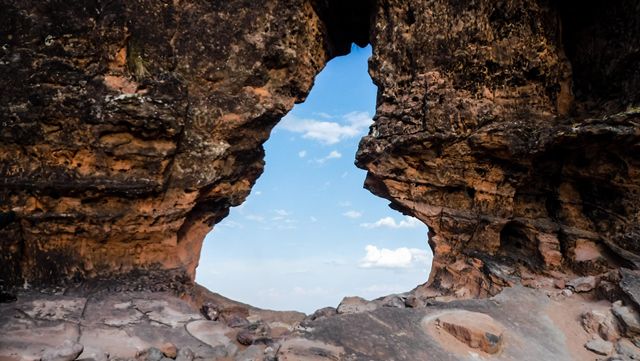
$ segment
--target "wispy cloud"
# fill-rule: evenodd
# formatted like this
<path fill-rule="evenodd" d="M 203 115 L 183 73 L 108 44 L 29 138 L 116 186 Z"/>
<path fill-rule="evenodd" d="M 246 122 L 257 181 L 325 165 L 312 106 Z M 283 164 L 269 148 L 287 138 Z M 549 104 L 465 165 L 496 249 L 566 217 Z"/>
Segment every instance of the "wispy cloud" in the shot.
<path fill-rule="evenodd" d="M 314 140 L 327 145 L 335 144 L 343 140 L 355 137 L 364 133 L 372 123 L 370 115 L 366 112 L 351 112 L 342 116 L 340 122 L 324 120 L 306 119 L 298 118 L 292 115 L 285 116 L 279 125 L 285 130 L 296 133 L 301 133 L 303 138 Z M 325 117 L 321 116 L 322 118 L 329 119 Z"/>
<path fill-rule="evenodd" d="M 413 228 L 418 226 L 422 223 L 418 219 L 411 217 L 407 216 L 398 222 L 391 217 L 384 217 L 373 223 L 361 223 L 360 226 L 366 228 L 372 229 L 373 228 L 379 228 L 383 227 L 396 229 L 403 228 Z"/>
<path fill-rule="evenodd" d="M 350 210 L 348 211 L 343 213 L 343 216 L 354 219 L 359 218 L 362 216 L 362 213 L 354 210 Z"/>
<path fill-rule="evenodd" d="M 306 150 L 302 150 L 298 152 L 298 156 L 301 158 L 303 158 L 307 155 L 307 151 Z"/>
<path fill-rule="evenodd" d="M 353 204 L 349 201 L 341 201 L 337 204 L 341 207 L 349 207 Z"/>
<path fill-rule="evenodd" d="M 430 256 L 428 252 L 420 249 L 403 247 L 394 249 L 379 248 L 373 245 L 367 245 L 365 248 L 366 254 L 360 263 L 360 267 L 365 268 L 408 268 L 418 266 L 423 266 L 428 264 L 430 260 Z"/>
<path fill-rule="evenodd" d="M 283 209 L 274 209 L 273 212 L 278 215 L 281 216 L 287 216 L 291 215 L 291 213 Z"/>
<path fill-rule="evenodd" d="M 265 222 L 265 220 L 264 216 L 252 214 L 250 214 L 245 216 L 246 219 L 249 220 L 258 222 L 263 223 Z"/>
<path fill-rule="evenodd" d="M 339 151 L 335 150 L 333 150 L 326 156 L 322 158 L 316 159 L 315 160 L 316 163 L 318 163 L 322 164 L 329 160 L 334 159 L 338 159 L 342 157 L 342 155 Z"/>
<path fill-rule="evenodd" d="M 229 220 L 225 220 L 217 225 L 220 227 L 235 228 L 243 228 L 244 226 L 240 223 L 235 221 Z"/>
<path fill-rule="evenodd" d="M 325 112 L 316 112 L 318 113 L 314 113 L 314 115 L 317 115 L 322 118 L 326 119 L 330 119 L 334 118 L 334 116 Z"/>

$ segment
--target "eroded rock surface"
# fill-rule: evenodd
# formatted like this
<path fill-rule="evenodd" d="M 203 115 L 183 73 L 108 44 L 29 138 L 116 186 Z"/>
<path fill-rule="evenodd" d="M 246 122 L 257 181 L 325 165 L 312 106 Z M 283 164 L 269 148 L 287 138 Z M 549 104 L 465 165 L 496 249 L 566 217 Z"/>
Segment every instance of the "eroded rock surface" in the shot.
<path fill-rule="evenodd" d="M 118 275 L 133 274 L 125 284 L 159 290 L 179 287 L 193 280 L 204 235 L 234 206 L 243 202 L 263 167 L 263 144 L 276 122 L 309 92 L 314 77 L 329 58 L 327 31 L 308 0 L 253 2 L 249 1 L 171 2 L 150 0 L 77 2 L 4 0 L 0 2 L 0 77 L 4 84 L 0 98 L 0 278 L 7 284 L 29 284 L 43 285 L 94 278 L 108 279 Z"/>
<path fill-rule="evenodd" d="M 0 76 L 6 81 L 0 99 L 0 180 L 1 277 L 7 285 L 46 284 L 129 275 L 124 285 L 131 289 L 180 289 L 193 280 L 203 236 L 248 194 L 263 165 L 262 144 L 277 121 L 307 94 L 317 73 L 331 57 L 348 52 L 350 43 L 372 44 L 371 74 L 379 89 L 375 123 L 358 151 L 357 164 L 368 171 L 366 186 L 402 212 L 418 217 L 430 227 L 429 242 L 436 255 L 428 289 L 421 289 L 421 298 L 491 296 L 530 273 L 597 275 L 622 265 L 638 268 L 638 121 L 640 114 L 638 59 L 640 19 L 636 2 L 625 0 L 612 4 L 545 1 L 406 1 L 402 0 L 354 1 L 271 0 L 259 3 L 239 0 L 209 3 L 159 2 L 153 0 L 71 3 L 2 0 Z"/>
<path fill-rule="evenodd" d="M 245 360 L 259 348 L 260 361 L 269 353 L 267 349 L 295 328 L 304 319 L 304 314 L 293 312 L 280 312 L 260 310 L 211 293 L 202 288 L 197 288 L 198 292 L 191 294 L 187 301 L 165 292 L 126 292 L 116 293 L 103 291 L 83 293 L 72 296 L 34 292 L 22 292 L 15 303 L 0 304 L 0 360 L 49 360 L 66 361 L 91 358 L 108 360 L 166 360 L 162 358 L 185 361 L 198 360 Z M 236 314 L 247 322 L 239 324 L 230 318 L 213 321 L 207 320 L 198 310 L 203 302 L 215 303 L 224 315 Z M 260 326 L 269 330 L 247 345 L 237 341 L 237 335 L 243 332 L 255 332 Z M 252 344 L 257 346 L 245 352 Z"/>
<path fill-rule="evenodd" d="M 596 275 L 621 265 L 636 268 L 638 263 L 638 229 L 640 210 L 638 201 L 640 94 L 639 52 L 640 10 L 634 1 L 623 1 L 612 4 L 568 1 L 420 1 L 380 0 L 374 17 L 371 42 L 375 51 L 369 69 L 379 91 L 375 122 L 369 135 L 361 141 L 356 164 L 368 172 L 366 188 L 392 202 L 392 206 L 427 223 L 430 231 L 429 241 L 435 257 L 429 285 L 418 290 L 425 298 L 439 296 L 471 297 L 492 295 L 530 274 L 561 274 Z"/>
<path fill-rule="evenodd" d="M 556 1 L 358 0 L 178 1 L 134 0 L 64 2 L 0 0 L 0 79 L 0 293 L 0 310 L 0 358 L 27 359 L 73 357 L 81 344 L 85 356 L 100 359 L 192 359 L 337 360 L 463 360 L 471 358 L 534 360 L 584 360 L 602 356 L 620 359 L 637 357 L 640 331 L 640 201 L 640 8 L 635 1 L 600 2 Z M 352 42 L 374 46 L 369 72 L 379 89 L 375 122 L 357 153 L 357 165 L 368 171 L 365 187 L 429 226 L 429 243 L 435 254 L 430 280 L 412 293 L 370 301 L 350 297 L 337 309 L 327 308 L 311 316 L 258 310 L 213 296 L 192 284 L 203 238 L 231 207 L 243 202 L 263 168 L 263 145 L 271 129 L 296 102 L 303 101 L 320 69 L 332 57 L 346 53 Z M 9 293 L 3 288 L 35 287 L 59 294 Z M 145 293 L 170 289 L 190 298 L 191 305 L 166 293 Z M 445 300 L 491 296 L 482 300 Z M 471 311 L 475 322 L 462 323 Z"/>
<path fill-rule="evenodd" d="M 595 324 L 604 324 L 622 330 L 625 326 L 613 323 L 600 316 L 610 314 L 612 309 L 627 306 L 606 301 L 596 302 L 583 293 L 565 297 L 561 291 L 537 290 L 518 286 L 506 289 L 493 298 L 435 303 L 423 308 L 379 307 L 354 313 L 323 312 L 324 316 L 310 319 L 299 313 L 266 311 L 237 303 L 204 290 L 189 297 L 188 302 L 168 293 L 154 292 L 91 292 L 72 296 L 84 304 L 82 312 L 76 312 L 75 303 L 68 302 L 70 296 L 30 292 L 19 293 L 17 302 L 0 305 L 0 360 L 16 361 L 31 360 L 81 360 L 190 361 L 197 360 L 220 361 L 384 361 L 447 360 L 458 361 L 474 359 L 493 360 L 596 360 L 603 355 L 620 358 L 632 358 L 640 354 L 634 334 L 605 340 Z M 222 314 L 234 314 L 248 322 L 240 324 L 230 317 L 213 321 L 198 312 L 204 303 L 215 304 Z M 30 313 L 34 305 L 59 305 L 54 318 L 45 313 Z M 586 314 L 594 315 L 589 323 L 577 322 Z M 383 305 L 384 298 L 370 302 Z M 629 313 L 638 316 L 636 311 L 629 309 Z"/>

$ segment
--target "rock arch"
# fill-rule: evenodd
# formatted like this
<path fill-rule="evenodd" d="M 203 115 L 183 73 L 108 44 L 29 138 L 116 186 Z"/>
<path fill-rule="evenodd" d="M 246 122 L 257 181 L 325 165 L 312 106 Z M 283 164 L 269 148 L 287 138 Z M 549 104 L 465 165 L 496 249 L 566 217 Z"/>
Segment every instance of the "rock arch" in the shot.
<path fill-rule="evenodd" d="M 638 8 L 632 0 L 609 5 L 601 22 L 571 21 L 569 4 L 552 1 L 412 1 L 390 0 L 344 2 L 327 0 L 229 1 L 183 3 L 148 0 L 77 3 L 3 0 L 0 25 L 1 43 L 0 77 L 6 81 L 0 97 L 0 277 L 7 285 L 46 284 L 93 279 L 127 278 L 146 288 L 183 288 L 192 282 L 203 236 L 234 206 L 242 202 L 262 169 L 263 143 L 278 120 L 308 93 L 315 75 L 331 57 L 344 53 L 351 42 L 374 45 L 369 71 L 379 88 L 377 112 L 371 133 L 361 141 L 356 165 L 369 171 L 366 186 L 402 212 L 416 216 L 433 229 L 431 241 L 436 256 L 432 278 L 431 294 L 495 295 L 508 281 L 490 267 L 500 246 L 501 227 L 511 219 L 532 230 L 531 239 L 553 234 L 562 258 L 572 258 L 569 249 L 580 240 L 600 245 L 631 265 L 637 264 L 638 206 L 638 72 L 628 69 L 638 63 Z M 593 92 L 608 78 L 611 92 Z M 563 271 L 570 263 L 544 265 Z M 587 18 L 601 12 L 580 11 Z M 568 38 L 572 44 L 594 44 L 567 48 Z"/>

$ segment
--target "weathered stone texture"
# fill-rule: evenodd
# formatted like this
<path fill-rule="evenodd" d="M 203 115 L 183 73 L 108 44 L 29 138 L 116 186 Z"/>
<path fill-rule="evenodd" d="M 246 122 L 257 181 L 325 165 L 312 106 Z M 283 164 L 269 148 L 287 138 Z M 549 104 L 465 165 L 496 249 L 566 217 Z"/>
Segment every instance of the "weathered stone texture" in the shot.
<path fill-rule="evenodd" d="M 366 186 L 402 212 L 418 217 L 430 227 L 429 242 L 436 254 L 430 283 L 417 292 L 422 296 L 484 297 L 535 273 L 559 279 L 563 274 L 596 275 L 622 265 L 631 268 L 640 267 L 639 147 L 640 91 L 640 9 L 635 1 L 602 2 L 554 1 L 361 0 L 351 2 L 327 0 L 211 1 L 32 1 L 0 0 L 0 76 L 4 83 L 0 97 L 0 279 L 13 286 L 28 282 L 42 284 L 130 274 L 127 279 L 164 288 L 192 282 L 204 235 L 227 214 L 229 206 L 241 204 L 264 167 L 262 145 L 274 125 L 298 101 L 303 101 L 320 69 L 332 57 L 348 52 L 351 43 L 374 45 L 369 70 L 379 89 L 375 124 L 360 145 L 356 164 L 369 171 Z M 613 282 L 599 282 L 599 291 Z"/>
<path fill-rule="evenodd" d="M 326 31 L 309 1 L 136 1 L 2 1 L 0 20 L 0 79 L 4 79 L 0 100 L 0 276 L 8 284 L 47 283 L 91 277 L 108 277 L 135 271 L 169 273 L 184 283 L 193 278 L 204 236 L 227 213 L 230 206 L 242 203 L 263 167 L 263 144 L 276 122 L 309 92 L 314 77 L 328 59 Z"/>
<path fill-rule="evenodd" d="M 524 273 L 558 270 L 592 275 L 624 263 L 637 263 L 638 206 L 639 172 L 640 66 L 640 9 L 634 1 L 623 1 L 616 4 L 538 1 L 469 1 L 438 0 L 417 2 L 381 0 L 378 5 L 371 41 L 375 50 L 370 71 L 379 91 L 375 123 L 370 134 L 361 141 L 356 164 L 369 171 L 366 184 L 371 191 L 392 201 L 392 206 L 425 222 L 430 228 L 429 242 L 436 255 L 429 285 L 423 295 L 454 294 L 460 297 L 492 295 Z"/>

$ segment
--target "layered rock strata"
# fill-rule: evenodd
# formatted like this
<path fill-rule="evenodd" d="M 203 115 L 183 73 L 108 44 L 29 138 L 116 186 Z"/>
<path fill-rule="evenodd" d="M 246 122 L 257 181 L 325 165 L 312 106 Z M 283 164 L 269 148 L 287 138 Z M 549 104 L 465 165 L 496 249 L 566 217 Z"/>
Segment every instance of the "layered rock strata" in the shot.
<path fill-rule="evenodd" d="M 374 45 L 370 72 L 379 89 L 375 124 L 360 145 L 356 164 L 369 171 L 366 186 L 402 212 L 418 217 L 430 227 L 429 241 L 436 257 L 428 287 L 419 288 L 421 298 L 442 295 L 467 297 L 495 295 L 504 287 L 542 273 L 561 283 L 564 274 L 596 275 L 620 266 L 638 268 L 638 158 L 640 10 L 632 0 L 612 4 L 522 0 L 461 2 L 452 0 L 409 1 L 391 0 L 345 2 L 296 0 L 192 2 L 126 1 L 46 2 L 3 0 L 0 21 L 0 76 L 4 81 L 0 103 L 0 278 L 7 285 L 45 285 L 90 279 L 126 278 L 127 287 L 179 288 L 193 281 L 203 237 L 233 206 L 242 203 L 263 168 L 263 143 L 278 120 L 308 93 L 314 77 L 330 58 L 348 52 L 351 43 Z M 616 283 L 603 276 L 596 280 L 605 288 Z"/>
<path fill-rule="evenodd" d="M 637 268 L 638 258 L 640 143 L 640 47 L 640 9 L 632 0 L 612 4 L 541 1 L 485 1 L 463 2 L 443 0 L 417 2 L 380 0 L 373 23 L 371 43 L 374 49 L 370 72 L 379 89 L 377 111 L 371 133 L 362 140 L 357 157 L 358 166 L 369 171 L 365 186 L 376 194 L 390 200 L 394 208 L 423 220 L 430 229 L 429 242 L 435 254 L 429 284 L 417 290 L 425 298 L 443 295 L 470 297 L 493 295 L 506 286 L 541 273 L 556 279 L 561 274 L 595 275 L 620 266 Z"/>
<path fill-rule="evenodd" d="M 344 20 L 338 16 L 331 19 L 338 34 L 329 34 L 311 2 L 302 0 L 257 2 L 245 1 L 85 1 L 79 2 L 2 0 L 0 20 L 0 77 L 4 82 L 0 102 L 0 278 L 8 285 L 46 285 L 93 278 L 111 279 L 132 273 L 131 282 L 146 277 L 142 284 L 165 288 L 192 282 L 203 239 L 215 223 L 227 215 L 230 206 L 242 204 L 263 168 L 263 144 L 276 122 L 309 92 L 314 78 L 330 57 L 341 53 L 352 40 L 340 30 Z"/>

